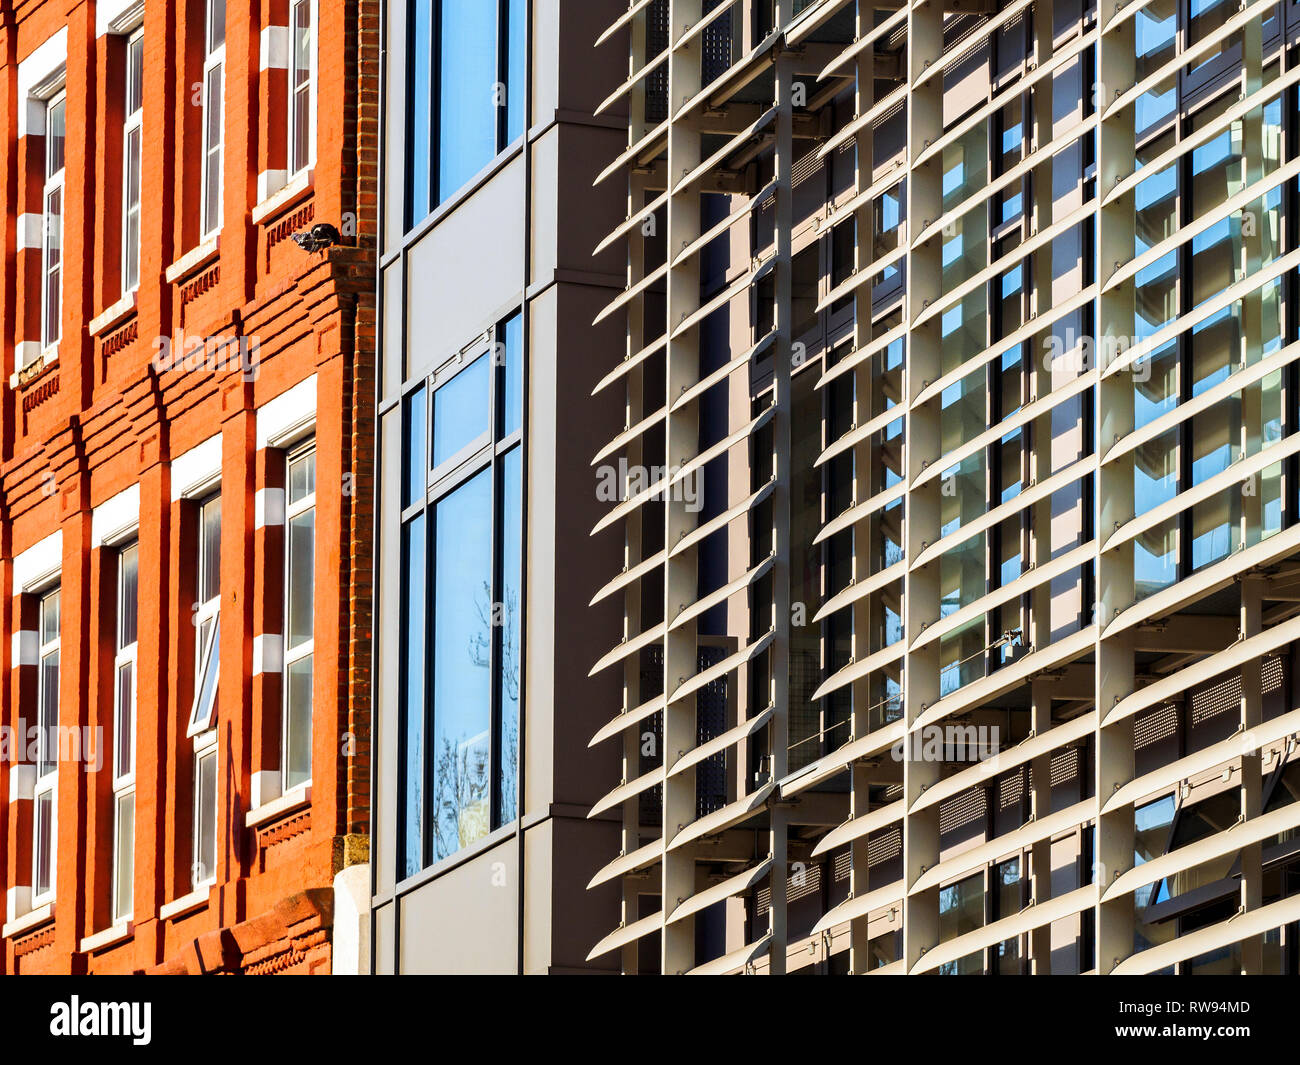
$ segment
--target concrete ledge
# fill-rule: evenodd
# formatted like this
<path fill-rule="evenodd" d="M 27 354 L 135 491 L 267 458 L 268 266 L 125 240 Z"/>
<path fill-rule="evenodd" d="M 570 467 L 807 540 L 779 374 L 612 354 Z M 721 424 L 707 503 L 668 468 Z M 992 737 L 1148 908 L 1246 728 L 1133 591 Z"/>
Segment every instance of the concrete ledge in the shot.
<path fill-rule="evenodd" d="M 312 790 L 310 784 L 296 788 L 284 795 L 248 812 L 245 819 L 246 827 L 255 827 L 310 806 Z"/>
<path fill-rule="evenodd" d="M 159 910 L 159 919 L 165 920 L 181 916 L 206 906 L 208 902 L 212 885 L 205 885 L 188 894 L 163 905 Z"/>
<path fill-rule="evenodd" d="M 88 328 L 90 335 L 97 337 L 125 319 L 136 310 L 138 289 L 134 289 L 123 297 L 90 322 Z"/>
<path fill-rule="evenodd" d="M 134 932 L 134 924 L 130 921 L 123 923 L 82 939 L 80 943 L 80 951 L 88 953 L 98 951 L 117 944 L 131 938 Z"/>
<path fill-rule="evenodd" d="M 174 283 L 190 274 L 195 272 L 211 258 L 215 258 L 219 251 L 220 243 L 220 234 L 218 233 L 177 260 L 165 270 L 165 280 L 170 284 Z"/>
<path fill-rule="evenodd" d="M 6 923 L 0 931 L 0 937 L 10 938 L 32 930 L 52 921 L 54 917 L 54 904 L 50 902 L 10 922 Z"/>
<path fill-rule="evenodd" d="M 259 203 L 252 209 L 251 218 L 254 224 L 259 224 L 304 199 L 314 190 L 314 170 L 306 170 Z"/>

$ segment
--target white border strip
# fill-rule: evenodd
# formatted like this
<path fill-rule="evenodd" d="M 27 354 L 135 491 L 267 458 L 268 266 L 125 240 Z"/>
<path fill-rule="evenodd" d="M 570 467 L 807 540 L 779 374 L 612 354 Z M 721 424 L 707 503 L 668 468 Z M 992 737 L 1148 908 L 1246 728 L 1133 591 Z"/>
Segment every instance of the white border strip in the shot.
<path fill-rule="evenodd" d="M 18 138 L 29 135 L 45 135 L 45 107 L 40 97 L 46 95 L 50 82 L 67 66 L 67 26 L 61 28 L 18 64 Z"/>
<path fill-rule="evenodd" d="M 314 423 L 317 409 L 317 375 L 313 375 L 262 406 L 257 412 L 257 450 L 278 446 L 288 442 L 298 433 Z"/>
<path fill-rule="evenodd" d="M 18 595 L 33 591 L 61 572 L 62 556 L 62 530 L 60 529 L 13 558 L 13 594 Z"/>
<path fill-rule="evenodd" d="M 173 459 L 171 463 L 171 482 L 173 502 L 189 497 L 207 488 L 220 479 L 222 464 L 222 440 L 219 433 Z"/>
<path fill-rule="evenodd" d="M 99 506 L 94 508 L 92 514 L 92 550 L 119 539 L 126 533 L 139 527 L 140 489 L 139 484 L 135 484 L 107 500 Z"/>

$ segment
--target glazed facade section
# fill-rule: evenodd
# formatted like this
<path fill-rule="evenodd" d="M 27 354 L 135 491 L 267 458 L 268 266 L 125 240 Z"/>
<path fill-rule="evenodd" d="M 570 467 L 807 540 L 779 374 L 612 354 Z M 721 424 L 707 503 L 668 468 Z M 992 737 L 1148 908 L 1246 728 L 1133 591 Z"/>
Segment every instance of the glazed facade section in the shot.
<path fill-rule="evenodd" d="M 1293 680 L 1300 637 L 1298 283 L 1300 11 L 1294 3 L 919 2 L 880 7 L 862 0 L 641 0 L 611 20 L 600 49 L 626 49 L 629 76 L 596 111 L 629 115 L 627 144 L 596 180 L 628 190 L 625 218 L 597 246 L 627 251 L 627 285 L 602 314 L 627 318 L 626 349 L 608 351 L 596 392 L 626 402 L 625 426 L 595 453 L 621 480 L 590 538 L 624 553 L 596 598 L 623 606 L 623 632 L 593 653 L 594 674 L 620 680 L 624 699 L 591 742 L 622 756 L 622 779 L 592 810 L 621 817 L 622 842 L 591 883 L 621 887 L 623 918 L 591 951 L 630 972 L 1021 973 L 1296 973 L 1300 932 L 1300 699 Z"/>
<path fill-rule="evenodd" d="M 582 534 L 600 516 L 587 462 L 620 413 L 613 398 L 575 415 L 599 378 L 597 354 L 618 343 L 621 322 L 593 332 L 589 322 L 621 286 L 621 261 L 611 252 L 593 259 L 590 248 L 621 213 L 617 188 L 591 193 L 600 159 L 615 154 L 626 117 L 592 114 L 618 75 L 617 54 L 592 61 L 590 45 L 614 10 L 606 0 L 391 0 L 385 7 L 380 274 L 379 489 L 376 531 L 376 738 L 371 966 L 378 973 L 553 973 L 612 968 L 585 955 L 618 913 L 615 891 L 588 894 L 586 884 L 618 837 L 613 819 L 587 819 L 591 804 L 612 784 L 613 761 L 586 745 L 618 691 L 612 678 L 589 679 L 580 653 L 618 625 L 617 610 L 587 607 L 618 552 L 612 543 L 594 551 Z"/>

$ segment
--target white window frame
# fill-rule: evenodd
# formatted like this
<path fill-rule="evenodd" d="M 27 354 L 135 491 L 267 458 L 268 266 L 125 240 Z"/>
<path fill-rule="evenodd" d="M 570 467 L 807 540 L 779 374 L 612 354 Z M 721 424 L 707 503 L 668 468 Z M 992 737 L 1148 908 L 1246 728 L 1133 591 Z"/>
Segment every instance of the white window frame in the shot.
<path fill-rule="evenodd" d="M 220 230 L 223 205 L 224 141 L 224 75 L 226 20 L 226 0 L 205 0 L 204 15 L 204 58 L 202 88 L 202 145 L 200 213 L 201 239 L 206 240 Z M 215 178 L 217 184 L 215 210 L 215 217 L 208 218 L 209 184 Z M 210 110 L 215 105 L 219 110 L 219 120 L 214 141 L 210 139 Z M 215 15 L 220 8 L 220 40 L 217 41 Z M 216 78 L 215 93 L 212 84 L 213 74 Z M 215 156 L 215 176 L 211 173 Z"/>
<path fill-rule="evenodd" d="M 217 757 L 217 704 L 219 691 L 220 617 L 221 599 L 219 569 L 221 538 L 219 534 L 215 548 L 218 554 L 218 582 L 210 598 L 196 603 L 194 618 L 196 644 L 193 705 L 187 731 L 194 744 L 192 814 L 191 883 L 194 891 L 216 882 L 216 819 L 218 808 L 219 780 L 214 776 L 211 808 L 205 811 L 200 784 L 202 768 L 207 759 Z M 204 518 L 207 507 L 221 507 L 221 494 L 218 490 L 199 502 L 196 587 L 200 592 L 207 559 L 207 539 L 204 533 Z M 208 855 L 200 854 L 204 814 L 213 822 L 214 853 L 209 868 Z M 208 669 L 216 670 L 210 706 L 201 720 L 197 718 Z M 205 626 L 209 627 L 209 636 L 204 640 Z"/>
<path fill-rule="evenodd" d="M 314 594 L 312 637 L 295 646 L 290 646 L 289 602 L 293 580 L 293 560 L 291 528 L 294 518 L 315 510 L 316 502 L 315 439 L 311 438 L 287 453 L 285 466 L 284 579 L 283 612 L 284 646 L 282 663 L 281 794 L 311 785 L 310 764 L 307 778 L 291 784 L 289 780 L 290 724 L 290 680 L 291 666 L 304 660 L 311 660 L 314 687 Z M 294 464 L 310 457 L 312 461 L 312 490 L 301 499 L 291 502 L 292 472 Z M 310 584 L 314 589 L 316 530 L 313 522 L 312 556 L 306 561 L 313 578 Z M 314 706 L 309 688 L 308 728 L 310 733 L 314 715 Z"/>
<path fill-rule="evenodd" d="M 288 42 L 287 85 L 287 121 L 286 168 L 289 181 L 312 169 L 316 155 L 316 133 L 319 20 L 317 0 L 290 0 L 287 34 Z M 297 109 L 296 105 L 299 94 L 295 19 L 298 12 L 305 10 L 309 23 L 307 29 L 309 58 L 303 90 L 309 98 L 305 120 L 307 124 L 306 157 L 302 159 L 295 158 L 298 139 Z"/>
<path fill-rule="evenodd" d="M 44 640 L 46 606 L 53 600 L 57 600 L 61 623 L 61 587 L 57 583 L 43 590 L 39 596 L 37 637 L 39 644 L 37 663 L 36 707 L 38 734 L 36 768 L 37 779 L 33 795 L 32 818 L 32 849 L 31 908 L 35 909 L 53 900 L 55 895 L 57 868 L 58 721 L 60 708 L 57 690 L 55 694 L 55 711 L 52 736 L 42 726 L 42 711 L 46 695 L 45 662 L 52 656 L 61 654 L 61 632 L 57 627 L 53 639 Z M 50 805 L 50 823 L 47 889 L 38 893 L 42 861 L 39 814 L 42 797 L 48 797 Z M 61 678 L 61 660 L 56 678 L 56 686 Z M 54 748 L 51 752 L 47 746 L 52 743 Z M 53 767 L 45 771 L 47 763 Z"/>
<path fill-rule="evenodd" d="M 219 585 L 208 599 L 196 602 L 193 618 L 195 641 L 194 699 L 186 731 L 189 738 L 194 738 L 213 729 L 216 713 L 216 691 L 208 713 L 200 720 L 196 718 L 206 673 L 210 664 L 219 670 L 220 602 L 221 598 Z M 205 515 L 209 507 L 221 508 L 221 496 L 219 491 L 209 495 L 198 504 L 198 547 L 196 579 L 196 589 L 202 580 L 207 560 L 207 542 L 203 533 Z M 220 534 L 216 549 L 218 553 L 217 571 L 219 576 Z M 205 627 L 210 635 L 205 639 Z"/>
<path fill-rule="evenodd" d="M 195 742 L 193 773 L 193 807 L 191 884 L 195 891 L 215 883 L 217 879 L 216 868 L 219 846 L 216 836 L 216 818 L 219 805 L 218 800 L 219 782 L 214 764 L 211 808 L 205 811 L 202 798 L 200 781 L 203 767 L 206 762 L 217 758 L 216 731 L 212 730 Z M 209 856 L 200 854 L 202 835 L 202 821 L 205 814 L 213 821 L 213 843 L 210 868 L 207 860 Z"/>
<path fill-rule="evenodd" d="M 61 338 L 63 281 L 63 220 L 65 213 L 66 115 L 66 93 L 62 87 L 46 100 L 45 147 L 43 164 L 44 180 L 42 191 L 41 301 L 40 346 L 42 354 L 56 350 Z M 58 105 L 63 106 L 65 141 L 62 163 L 56 171 L 50 171 L 50 113 Z M 50 277 L 57 270 L 58 307 L 50 307 Z M 50 211 L 50 199 L 56 192 L 59 198 L 59 211 L 56 219 Z M 53 253 L 57 253 L 57 267 L 51 263 Z M 57 248 L 53 243 L 57 225 Z"/>
<path fill-rule="evenodd" d="M 129 35 L 126 42 L 124 93 L 126 113 L 123 130 L 122 185 L 123 196 L 121 277 L 124 296 L 138 288 L 141 250 L 140 217 L 142 196 L 143 88 L 143 29 L 139 28 Z M 140 106 L 132 110 L 132 93 L 133 75 L 139 77 L 141 86 Z M 136 159 L 137 186 L 135 200 L 132 204 L 130 182 L 131 162 L 133 153 Z M 131 278 L 130 263 L 132 248 L 131 230 L 133 215 L 135 220 L 135 276 Z M 140 48 L 138 69 L 132 59 L 137 43 Z M 134 154 L 131 148 L 133 137 L 135 145 Z"/>
<path fill-rule="evenodd" d="M 117 613 L 115 639 L 114 686 L 113 801 L 113 859 L 110 908 L 114 925 L 124 924 L 133 917 L 133 885 L 128 885 L 130 903 L 119 910 L 118 902 L 122 892 L 121 877 L 124 865 L 121 811 L 124 803 L 129 800 L 132 805 L 132 831 L 129 845 L 132 849 L 131 875 L 134 875 L 134 801 L 135 793 L 138 672 L 137 667 L 139 562 L 138 543 L 132 541 L 117 549 Z M 134 556 L 136 575 L 136 637 L 128 644 L 122 645 L 127 594 L 124 580 L 127 556 Z M 124 716 L 122 702 L 123 696 L 122 671 L 130 667 L 129 705 Z M 120 751 L 130 751 L 126 766 L 121 765 Z"/>

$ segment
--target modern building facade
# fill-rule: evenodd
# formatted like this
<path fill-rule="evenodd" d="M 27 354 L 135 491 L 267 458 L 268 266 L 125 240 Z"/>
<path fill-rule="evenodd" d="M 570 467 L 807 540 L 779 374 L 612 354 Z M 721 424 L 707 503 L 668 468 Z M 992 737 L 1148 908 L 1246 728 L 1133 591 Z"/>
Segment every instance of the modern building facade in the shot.
<path fill-rule="evenodd" d="M 619 843 L 614 817 L 588 818 L 594 802 L 616 782 L 616 762 L 588 742 L 619 697 L 614 678 L 588 678 L 590 654 L 618 628 L 617 604 L 588 605 L 620 557 L 617 543 L 588 544 L 585 533 L 601 517 L 591 458 L 623 420 L 616 396 L 594 405 L 590 397 L 623 333 L 622 320 L 591 324 L 623 285 L 622 252 L 591 253 L 624 212 L 622 190 L 591 185 L 624 138 L 626 114 L 596 115 L 602 98 L 623 76 L 620 54 L 591 47 L 618 5 L 588 0 L 393 0 L 385 5 L 379 355 L 372 960 L 378 973 L 615 971 L 615 961 L 588 962 L 589 948 L 619 914 L 615 887 L 588 893 L 587 883 Z"/>
<path fill-rule="evenodd" d="M 3 273 L 0 312 L 5 378 L 0 406 L 0 654 L 3 658 L 0 862 L 6 905 L 0 973 L 356 972 L 363 948 L 369 811 L 369 599 L 375 318 L 373 265 L 378 119 L 378 4 L 365 0 L 91 0 L 79 3 L 19 2 L 0 6 L 0 119 Z"/>
<path fill-rule="evenodd" d="M 591 881 L 594 899 L 613 886 L 622 906 L 589 955 L 624 972 L 809 973 L 1296 973 L 1300 923 L 1300 698 L 1294 680 L 1300 636 L 1297 103 L 1300 9 L 1289 3 L 918 0 L 638 0 L 608 17 L 597 55 L 615 50 L 627 71 L 596 112 L 628 115 L 626 137 L 600 160 L 595 196 L 617 187 L 627 206 L 595 246 L 627 258 L 621 289 L 601 313 L 627 322 L 625 344 L 587 343 L 599 382 L 583 413 L 616 396 L 627 413 L 593 453 L 621 482 L 590 531 L 590 566 L 616 551 L 595 599 L 623 612 L 583 661 L 623 690 L 591 741 L 622 767 L 592 812 L 622 825 Z"/>

